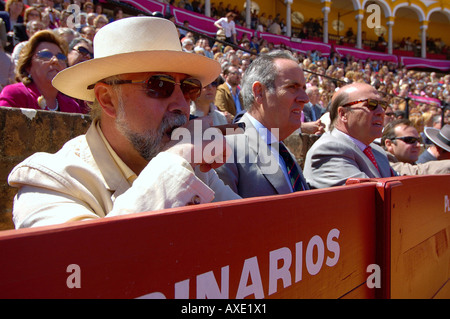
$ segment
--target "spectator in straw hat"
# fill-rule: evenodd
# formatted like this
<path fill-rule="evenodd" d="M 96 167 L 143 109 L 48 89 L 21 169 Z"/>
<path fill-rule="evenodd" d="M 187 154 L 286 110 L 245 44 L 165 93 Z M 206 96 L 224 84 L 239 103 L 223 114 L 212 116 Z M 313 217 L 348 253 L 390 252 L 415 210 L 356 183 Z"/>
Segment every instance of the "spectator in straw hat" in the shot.
<path fill-rule="evenodd" d="M 408 119 L 398 119 L 387 124 L 384 128 L 381 140 L 381 144 L 386 151 L 391 167 L 400 175 L 418 175 L 441 174 L 450 174 L 450 160 L 432 161 L 417 164 L 415 163 L 419 157 L 421 146 L 421 139 L 419 134 L 416 129 Z"/>
<path fill-rule="evenodd" d="M 189 103 L 199 95 L 202 87 L 214 81 L 220 73 L 220 65 L 216 61 L 197 54 L 183 52 L 175 25 L 166 19 L 151 17 L 132 17 L 115 21 L 105 26 L 96 34 L 93 59 L 75 65 L 56 75 L 52 84 L 68 96 L 92 102 L 91 107 L 92 124 L 86 134 L 68 141 L 61 150 L 54 154 L 36 153 L 14 168 L 9 176 L 9 185 L 20 188 L 14 202 L 13 217 L 16 228 L 45 225 L 158 210 L 173 207 L 240 198 L 220 180 L 214 170 L 225 161 L 228 150 L 222 135 L 216 135 L 213 141 L 195 137 L 193 133 L 198 131 L 201 120 L 189 121 Z M 171 139 L 176 135 L 184 137 L 181 141 Z M 211 148 L 215 150 L 209 154 L 204 150 Z"/>
<path fill-rule="evenodd" d="M 441 130 L 431 127 L 426 127 L 424 130 L 425 135 L 432 141 L 433 145 L 428 148 L 420 155 L 416 163 L 425 163 L 429 161 L 442 160 L 446 159 L 450 159 L 450 124 L 446 124 Z"/>

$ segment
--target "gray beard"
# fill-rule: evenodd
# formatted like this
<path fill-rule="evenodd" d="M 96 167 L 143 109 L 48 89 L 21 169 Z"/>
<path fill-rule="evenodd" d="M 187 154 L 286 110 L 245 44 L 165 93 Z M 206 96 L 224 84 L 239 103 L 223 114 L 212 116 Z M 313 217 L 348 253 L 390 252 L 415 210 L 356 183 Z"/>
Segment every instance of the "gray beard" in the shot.
<path fill-rule="evenodd" d="M 186 116 L 182 114 L 171 113 L 164 116 L 158 128 L 154 129 L 149 129 L 141 133 L 132 131 L 128 125 L 123 107 L 123 103 L 120 100 L 119 104 L 118 115 L 116 119 L 116 128 L 127 138 L 134 148 L 142 157 L 148 161 L 152 159 L 163 150 L 167 143 L 163 141 L 164 136 L 171 133 L 175 128 L 182 126 L 187 122 Z"/>

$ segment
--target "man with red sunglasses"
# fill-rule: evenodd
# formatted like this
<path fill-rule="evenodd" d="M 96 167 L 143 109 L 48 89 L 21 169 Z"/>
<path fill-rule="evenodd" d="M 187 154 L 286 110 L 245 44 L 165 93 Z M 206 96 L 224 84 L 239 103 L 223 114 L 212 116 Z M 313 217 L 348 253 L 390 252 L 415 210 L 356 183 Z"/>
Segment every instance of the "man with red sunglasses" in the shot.
<path fill-rule="evenodd" d="M 385 152 L 380 146 L 373 143 L 376 138 L 381 137 L 387 104 L 377 90 L 369 84 L 356 82 L 340 88 L 333 96 L 330 106 L 330 130 L 323 134 L 313 145 L 307 153 L 304 168 L 304 175 L 311 188 L 322 188 L 343 185 L 348 178 L 372 178 L 389 177 L 395 174 L 391 168 Z"/>
<path fill-rule="evenodd" d="M 183 52 L 175 25 L 167 19 L 151 17 L 134 17 L 115 21 L 102 28 L 96 35 L 94 58 L 77 64 L 56 75 L 52 84 L 67 95 L 90 102 L 92 123 L 87 133 L 69 141 L 56 154 L 36 153 L 14 168 L 9 176 L 9 185 L 20 188 L 14 202 L 13 218 L 16 228 L 47 225 L 134 213 L 145 212 L 208 202 L 241 198 L 223 183 L 213 169 L 223 164 L 227 157 L 227 145 L 222 135 L 211 141 L 196 137 L 191 140 L 173 140 L 174 134 L 181 131 L 195 134 L 199 121 L 189 121 L 190 102 L 198 97 L 202 88 L 215 80 L 220 72 L 220 63 L 197 54 Z M 203 152 L 214 142 L 214 154 Z"/>

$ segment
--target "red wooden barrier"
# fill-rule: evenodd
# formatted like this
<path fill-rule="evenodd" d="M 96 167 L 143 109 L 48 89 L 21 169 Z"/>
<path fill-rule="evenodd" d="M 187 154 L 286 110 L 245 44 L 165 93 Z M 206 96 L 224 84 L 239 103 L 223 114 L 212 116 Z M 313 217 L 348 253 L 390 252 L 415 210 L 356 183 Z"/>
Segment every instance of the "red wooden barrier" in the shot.
<path fill-rule="evenodd" d="M 450 237 L 450 206 L 449 202 L 450 190 L 450 175 L 440 176 L 412 177 L 400 179 L 400 183 L 386 183 L 386 190 L 389 195 L 387 199 L 390 204 L 390 287 L 389 293 L 391 298 L 450 298 L 450 251 L 449 247 Z"/>
<path fill-rule="evenodd" d="M 377 185 L 378 193 L 382 198 L 377 209 L 377 259 L 382 270 L 382 297 L 389 298 L 450 298 L 450 251 L 449 247 L 450 237 L 450 175 L 431 175 L 427 176 L 407 176 L 379 180 Z M 365 181 L 350 180 L 348 184 Z M 365 180 L 371 182 L 375 180 Z"/>
<path fill-rule="evenodd" d="M 4 231 L 0 233 L 0 298 L 159 298 L 356 298 L 373 298 L 376 292 L 366 286 L 368 264 L 375 264 L 375 219 L 376 183 L 361 184 L 285 195 L 256 198 L 172 209 L 155 213 L 145 213 L 70 224 L 32 229 Z"/>
<path fill-rule="evenodd" d="M 256 198 L 172 209 L 153 213 L 146 213 L 40 228 L 0 232 L 0 298 L 254 298 L 450 298 L 450 187 L 450 175 L 399 177 L 375 180 L 349 180 L 347 186 L 276 196 Z M 370 276 L 382 274 L 377 288 L 369 284 Z M 377 266 L 381 273 L 376 273 Z"/>

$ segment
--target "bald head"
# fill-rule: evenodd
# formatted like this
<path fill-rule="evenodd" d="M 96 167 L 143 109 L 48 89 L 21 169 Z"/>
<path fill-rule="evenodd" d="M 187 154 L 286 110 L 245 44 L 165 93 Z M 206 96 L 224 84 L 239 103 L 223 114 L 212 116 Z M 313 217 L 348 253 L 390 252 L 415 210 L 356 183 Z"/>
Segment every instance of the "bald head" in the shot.
<path fill-rule="evenodd" d="M 368 84 L 357 82 L 352 83 L 341 87 L 332 97 L 330 107 L 330 118 L 332 125 L 337 118 L 338 111 L 338 107 L 354 101 L 362 99 L 360 92 L 370 91 L 379 95 L 375 88 Z"/>
<path fill-rule="evenodd" d="M 368 84 L 364 83 L 353 83 L 343 87 L 336 92 L 332 98 L 330 109 L 330 117 L 332 125 L 336 128 L 350 136 L 357 139 L 367 145 L 369 145 L 376 138 L 381 136 L 384 122 L 384 109 L 379 105 L 373 110 L 369 109 L 367 99 L 382 101 L 382 96 L 375 88 Z M 347 104 L 359 101 L 361 101 L 352 105 Z"/>

